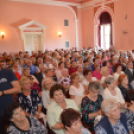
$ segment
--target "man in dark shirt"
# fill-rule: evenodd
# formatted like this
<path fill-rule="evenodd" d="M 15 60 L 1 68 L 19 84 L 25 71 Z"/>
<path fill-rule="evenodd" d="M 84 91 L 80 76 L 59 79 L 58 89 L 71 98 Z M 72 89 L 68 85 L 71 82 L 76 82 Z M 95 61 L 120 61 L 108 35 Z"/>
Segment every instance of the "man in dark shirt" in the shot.
<path fill-rule="evenodd" d="M 20 92 L 20 88 L 19 83 L 15 75 L 12 70 L 5 69 L 6 64 L 5 61 L 1 60 L 0 63 L 0 134 L 6 134 L 4 119 L 4 112 L 7 107 L 8 106 L 12 103 L 14 102 L 14 95 L 12 94 L 18 93 Z"/>

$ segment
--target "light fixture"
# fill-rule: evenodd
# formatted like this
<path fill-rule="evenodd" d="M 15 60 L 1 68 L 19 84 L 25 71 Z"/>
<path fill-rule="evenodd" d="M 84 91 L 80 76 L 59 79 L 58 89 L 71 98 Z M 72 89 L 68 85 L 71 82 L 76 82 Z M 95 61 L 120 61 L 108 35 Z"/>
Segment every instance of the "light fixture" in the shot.
<path fill-rule="evenodd" d="M 3 32 L 1 32 L 1 38 L 4 39 L 5 35 L 5 33 Z"/>
<path fill-rule="evenodd" d="M 124 29 L 122 30 L 123 34 L 127 34 L 127 30 Z"/>
<path fill-rule="evenodd" d="M 58 37 L 62 37 L 62 32 L 58 32 L 57 35 Z"/>

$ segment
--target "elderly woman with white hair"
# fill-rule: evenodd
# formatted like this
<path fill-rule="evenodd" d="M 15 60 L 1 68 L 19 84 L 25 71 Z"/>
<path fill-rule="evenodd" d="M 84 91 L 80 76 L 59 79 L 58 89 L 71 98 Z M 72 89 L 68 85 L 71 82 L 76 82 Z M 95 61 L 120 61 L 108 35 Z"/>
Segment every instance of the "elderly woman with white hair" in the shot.
<path fill-rule="evenodd" d="M 113 77 L 112 76 L 108 76 L 107 78 L 106 76 L 105 83 L 106 88 L 103 92 L 102 95 L 104 100 L 108 98 L 113 98 L 117 100 L 118 103 L 119 101 L 121 108 L 126 108 L 125 101 L 122 95 L 120 90 L 116 85 L 116 83 Z"/>
<path fill-rule="evenodd" d="M 101 68 L 101 72 L 100 72 L 102 76 L 101 79 L 101 83 L 104 83 L 106 77 L 111 76 L 109 73 L 110 73 L 108 67 L 106 66 Z"/>
<path fill-rule="evenodd" d="M 100 122 L 96 125 L 95 130 L 95 134 L 133 134 L 132 129 L 130 125 L 127 120 L 126 115 L 122 113 L 121 115 L 120 110 L 120 105 L 117 100 L 113 98 L 108 98 L 110 99 L 106 99 L 102 102 L 101 107 L 102 111 L 106 116 L 102 118 Z"/>
<path fill-rule="evenodd" d="M 66 90 L 68 90 L 70 88 L 71 82 L 68 69 L 65 68 L 61 70 L 62 77 L 59 81 L 59 83 L 63 85 Z"/>
<path fill-rule="evenodd" d="M 42 85 L 42 95 L 41 96 L 43 105 L 45 109 L 47 109 L 49 104 L 53 101 L 52 100 L 50 97 L 50 90 L 52 86 L 52 83 L 50 78 L 47 77 L 43 80 Z"/>

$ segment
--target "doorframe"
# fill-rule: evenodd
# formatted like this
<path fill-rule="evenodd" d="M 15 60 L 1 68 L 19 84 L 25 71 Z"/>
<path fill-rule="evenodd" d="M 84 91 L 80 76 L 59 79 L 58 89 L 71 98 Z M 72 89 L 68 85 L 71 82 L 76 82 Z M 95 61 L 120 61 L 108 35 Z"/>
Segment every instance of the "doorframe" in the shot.
<path fill-rule="evenodd" d="M 26 40 L 25 36 L 28 35 L 35 35 L 33 34 L 37 35 L 41 35 L 41 44 L 44 51 L 44 37 L 43 39 L 42 35 L 43 37 L 42 32 L 25 32 L 24 35 L 24 50 L 26 50 L 26 45 L 25 40 Z"/>
<path fill-rule="evenodd" d="M 34 34 L 41 35 L 41 44 L 44 52 L 45 48 L 45 43 L 44 45 L 45 38 L 45 34 L 46 32 L 45 31 L 47 27 L 47 26 L 44 25 L 39 23 L 40 22 L 38 22 L 34 20 L 31 21 L 19 26 L 21 39 L 23 40 L 24 44 L 24 52 L 26 50 L 25 39 L 25 35 L 28 34 Z"/>
<path fill-rule="evenodd" d="M 96 11 L 94 19 L 94 44 L 95 46 L 93 47 L 96 47 L 96 45 L 99 46 L 99 39 L 98 34 L 100 22 L 99 19 L 100 19 L 100 15 L 104 12 L 108 12 L 111 17 L 112 21 L 112 25 L 111 23 L 112 29 L 112 37 L 113 47 L 115 45 L 115 41 L 114 30 L 114 13 L 112 9 L 110 7 L 106 6 L 103 6 L 101 7 Z"/>

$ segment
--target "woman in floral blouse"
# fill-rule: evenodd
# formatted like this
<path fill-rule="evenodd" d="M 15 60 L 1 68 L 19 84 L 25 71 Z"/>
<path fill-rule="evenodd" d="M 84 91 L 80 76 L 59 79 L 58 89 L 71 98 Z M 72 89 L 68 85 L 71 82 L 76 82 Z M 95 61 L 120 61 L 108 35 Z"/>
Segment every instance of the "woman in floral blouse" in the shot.
<path fill-rule="evenodd" d="M 103 100 L 101 95 L 99 95 L 100 89 L 100 83 L 95 81 L 96 82 L 93 82 L 89 83 L 88 90 L 89 88 L 89 94 L 82 99 L 81 107 L 82 115 L 82 121 L 84 122 L 91 127 L 91 131 L 95 130 L 94 129 L 94 121 L 96 116 L 101 115 L 101 103 Z"/>

